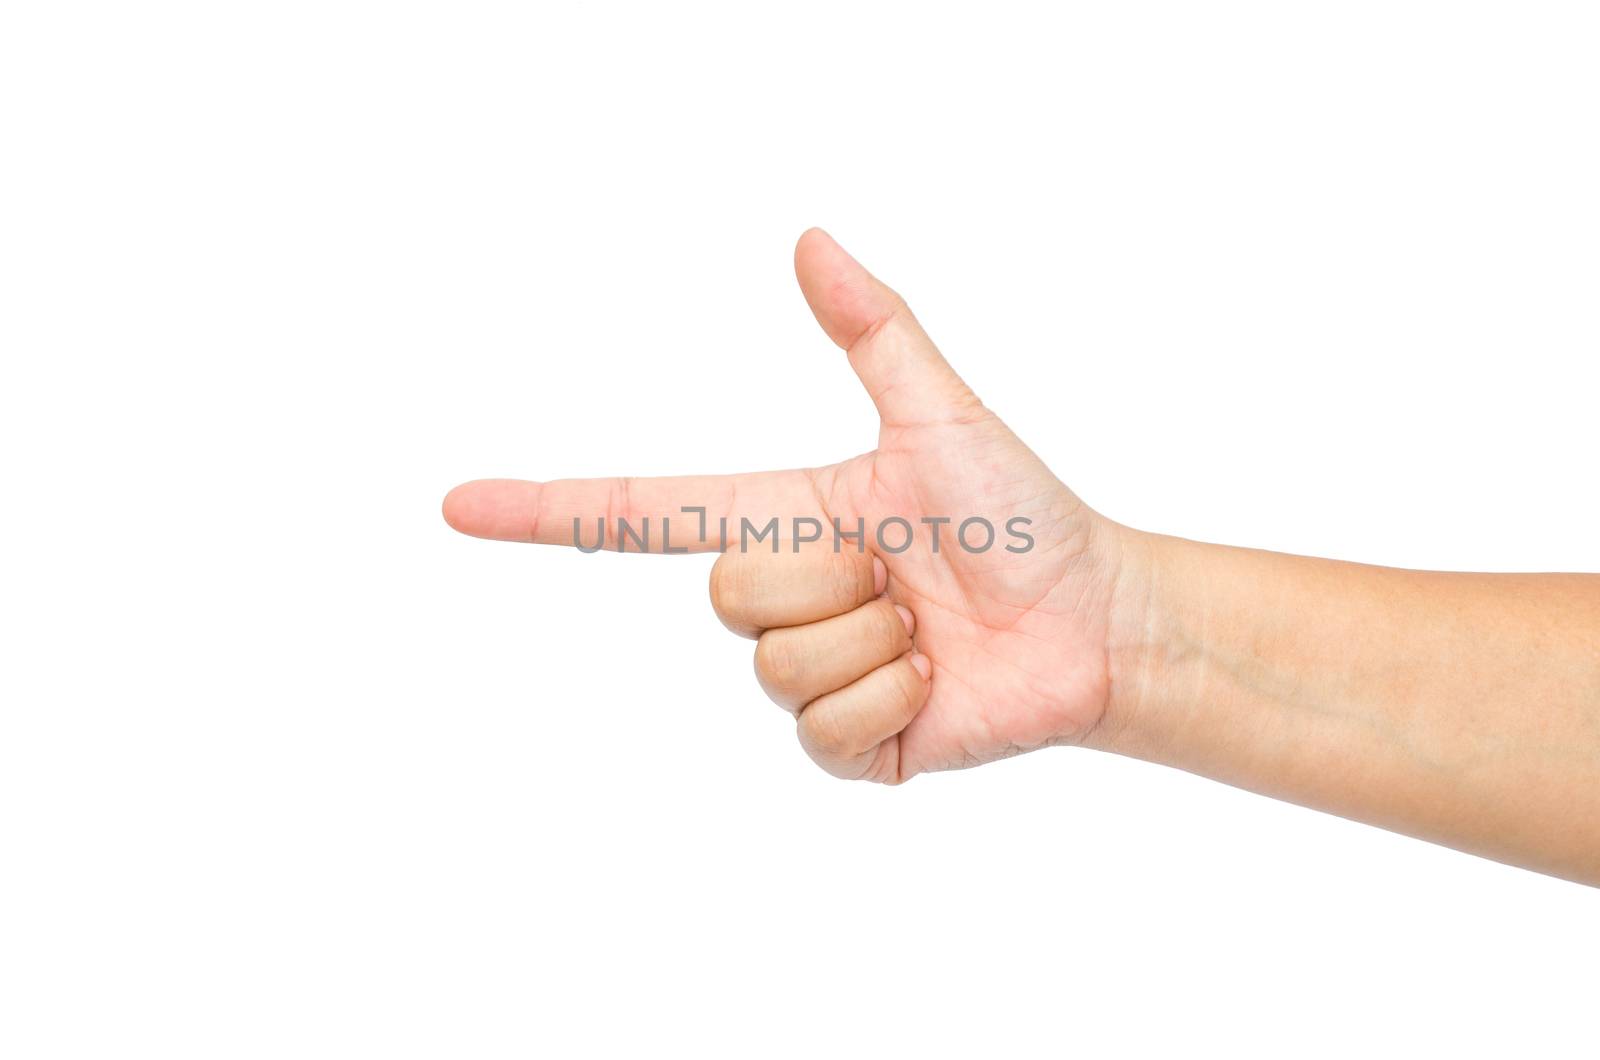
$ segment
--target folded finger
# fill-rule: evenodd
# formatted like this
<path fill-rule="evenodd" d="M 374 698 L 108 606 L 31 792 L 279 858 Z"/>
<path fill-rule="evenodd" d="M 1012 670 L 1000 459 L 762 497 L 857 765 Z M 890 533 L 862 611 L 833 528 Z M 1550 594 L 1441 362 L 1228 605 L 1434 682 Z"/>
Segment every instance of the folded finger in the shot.
<path fill-rule="evenodd" d="M 771 628 L 802 625 L 849 612 L 883 592 L 887 575 L 882 563 L 870 554 L 845 547 L 836 552 L 824 546 L 792 551 L 729 551 L 720 556 L 712 569 L 710 585 L 712 604 L 719 618 L 731 630 L 752 638 Z"/>
<path fill-rule="evenodd" d="M 880 745 L 902 731 L 921 709 L 929 690 L 930 663 L 924 655 L 909 654 L 870 672 L 850 685 L 816 699 L 800 713 L 798 727 L 800 740 L 807 753 L 827 772 L 846 779 L 861 779 L 870 775 L 875 779 L 898 780 L 897 766 L 879 775 Z"/>
<path fill-rule="evenodd" d="M 880 597 L 849 612 L 806 625 L 770 629 L 760 635 L 754 656 L 757 677 L 770 699 L 795 713 L 812 700 L 841 688 L 909 651 L 914 622 L 911 611 Z"/>

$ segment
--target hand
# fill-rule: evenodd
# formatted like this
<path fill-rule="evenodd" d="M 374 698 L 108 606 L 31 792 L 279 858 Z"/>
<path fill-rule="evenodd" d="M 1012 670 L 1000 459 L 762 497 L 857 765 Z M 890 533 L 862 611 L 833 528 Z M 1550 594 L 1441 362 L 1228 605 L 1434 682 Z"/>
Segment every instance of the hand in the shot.
<path fill-rule="evenodd" d="M 872 452 L 822 468 L 717 477 L 466 483 L 445 498 L 445 517 L 454 528 L 480 537 L 594 547 L 574 524 L 652 528 L 648 549 L 662 552 L 669 519 L 675 551 L 725 549 L 712 570 L 712 602 L 726 626 L 757 639 L 756 672 L 769 696 L 796 715 L 801 744 L 830 774 L 897 784 L 923 771 L 962 767 L 1053 744 L 1085 742 L 1570 878 L 1600 882 L 1600 705 L 1600 577 L 1580 575 L 1484 575 L 1392 570 L 1210 545 L 1130 531 L 1090 511 L 965 387 L 900 300 L 819 230 L 802 235 L 794 256 L 800 285 L 821 326 L 846 354 L 880 413 L 879 446 Z M 834 537 L 864 529 L 865 547 Z"/>
<path fill-rule="evenodd" d="M 962 382 L 897 295 L 867 272 L 826 234 L 813 228 L 801 237 L 794 256 L 800 286 L 823 330 L 842 349 L 877 407 L 881 423 L 877 450 L 825 467 L 732 476 L 532 482 L 487 479 L 458 486 L 444 501 L 444 518 L 457 530 L 480 537 L 573 545 L 575 519 L 580 519 L 586 548 L 600 527 L 651 525 L 651 549 L 660 550 L 663 519 L 671 519 L 672 545 L 700 551 L 721 547 L 720 518 L 728 518 L 730 546 L 711 571 L 712 602 L 726 626 L 757 639 L 756 672 L 771 698 L 797 715 L 801 744 L 823 768 L 837 776 L 898 783 L 924 771 L 968 766 L 1049 745 L 1079 741 L 1096 727 L 1109 705 L 1111 624 L 1123 560 L 1123 530 L 1086 507 Z M 783 543 L 775 554 L 769 539 L 738 549 L 741 519 L 760 529 L 777 516 Z M 825 526 L 821 541 L 795 549 L 795 518 Z M 852 539 L 833 550 L 833 520 L 848 534 L 865 525 L 865 552 Z M 911 547 L 895 553 L 905 536 L 897 518 L 915 530 Z M 700 528 L 696 507 L 707 508 L 705 540 L 695 540 Z M 957 539 L 964 520 L 986 519 L 994 538 L 975 522 Z"/>

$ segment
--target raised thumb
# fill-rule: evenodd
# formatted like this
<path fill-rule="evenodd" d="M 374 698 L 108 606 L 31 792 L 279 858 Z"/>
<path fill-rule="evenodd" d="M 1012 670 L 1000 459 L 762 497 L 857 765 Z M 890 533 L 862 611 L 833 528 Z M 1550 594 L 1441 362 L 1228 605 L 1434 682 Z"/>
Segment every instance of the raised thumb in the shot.
<path fill-rule="evenodd" d="M 820 228 L 811 228 L 800 237 L 795 250 L 795 271 L 803 293 L 821 327 L 847 354 L 852 366 L 873 400 L 885 425 L 907 426 L 948 421 L 972 415 L 981 405 L 939 352 L 899 295 L 872 275 Z"/>

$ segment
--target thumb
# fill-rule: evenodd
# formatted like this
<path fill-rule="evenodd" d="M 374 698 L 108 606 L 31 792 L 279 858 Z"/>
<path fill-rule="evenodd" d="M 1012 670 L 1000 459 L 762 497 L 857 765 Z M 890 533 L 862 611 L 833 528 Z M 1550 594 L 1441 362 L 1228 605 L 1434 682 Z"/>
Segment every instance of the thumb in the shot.
<path fill-rule="evenodd" d="M 795 250 L 796 275 L 805 298 L 825 333 L 844 350 L 887 426 L 910 426 L 950 421 L 970 415 L 982 405 L 944 359 L 900 297 L 859 264 L 823 230 L 813 227 L 801 236 Z"/>

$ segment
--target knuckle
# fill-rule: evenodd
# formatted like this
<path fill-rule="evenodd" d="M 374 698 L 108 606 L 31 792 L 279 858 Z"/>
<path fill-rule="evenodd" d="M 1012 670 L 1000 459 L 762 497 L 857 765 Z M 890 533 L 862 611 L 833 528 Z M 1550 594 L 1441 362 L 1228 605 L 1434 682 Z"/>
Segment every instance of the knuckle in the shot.
<path fill-rule="evenodd" d="M 825 759 L 836 759 L 849 757 L 858 752 L 836 711 L 810 709 L 801 715 L 801 736 L 806 749 L 815 757 Z"/>
<path fill-rule="evenodd" d="M 746 565 L 740 562 L 735 553 L 724 553 L 713 565 L 710 577 L 710 595 L 714 611 L 723 622 L 731 626 L 746 624 L 745 619 L 751 611 L 753 597 L 751 579 Z"/>
<path fill-rule="evenodd" d="M 722 554 L 714 563 L 709 576 L 709 592 L 713 608 L 719 617 L 725 616 L 729 597 L 729 589 L 727 573 L 727 554 Z"/>
<path fill-rule="evenodd" d="M 758 639 L 755 656 L 755 664 L 758 677 L 769 690 L 787 695 L 796 691 L 804 677 L 804 660 L 793 638 L 782 631 L 768 631 Z"/>

